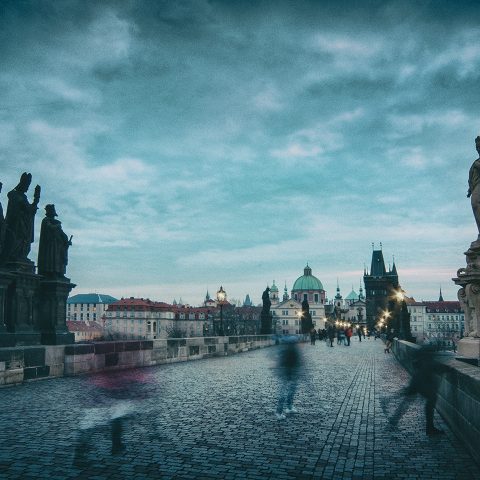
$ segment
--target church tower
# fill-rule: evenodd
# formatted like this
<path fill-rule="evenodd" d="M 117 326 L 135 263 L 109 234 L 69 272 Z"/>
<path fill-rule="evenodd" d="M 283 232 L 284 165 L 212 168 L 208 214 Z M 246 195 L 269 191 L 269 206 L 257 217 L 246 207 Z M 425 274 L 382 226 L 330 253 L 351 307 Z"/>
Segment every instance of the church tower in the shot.
<path fill-rule="evenodd" d="M 280 303 L 279 302 L 279 292 L 278 288 L 275 284 L 275 280 L 273 280 L 272 286 L 270 289 L 270 298 L 272 305 Z"/>
<path fill-rule="evenodd" d="M 390 292 L 399 287 L 398 276 L 395 263 L 394 261 L 391 270 L 386 271 L 382 248 L 382 244 L 380 244 L 380 251 L 373 248 L 370 272 L 365 269 L 364 274 L 364 281 L 366 293 L 366 314 L 367 326 L 369 330 L 373 328 L 381 312 L 387 309 Z"/>

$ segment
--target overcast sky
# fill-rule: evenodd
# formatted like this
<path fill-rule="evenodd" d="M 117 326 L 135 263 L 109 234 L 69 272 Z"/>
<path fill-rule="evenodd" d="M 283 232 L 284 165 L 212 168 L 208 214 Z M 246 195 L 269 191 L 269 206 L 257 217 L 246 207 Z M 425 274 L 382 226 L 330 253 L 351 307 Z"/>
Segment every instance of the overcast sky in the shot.
<path fill-rule="evenodd" d="M 468 170 L 476 155 L 474 139 L 480 132 L 480 35 L 478 2 L 414 1 L 329 2 L 106 1 L 0 1 L 0 180 L 4 185 L 0 200 L 6 211 L 8 191 L 15 187 L 23 170 L 33 173 L 32 185 L 41 184 L 42 194 L 36 221 L 37 236 L 30 257 L 36 261 L 39 228 L 46 204 L 54 203 L 66 234 L 74 234 L 67 274 L 77 286 L 73 293 L 99 292 L 118 296 L 140 296 L 170 302 L 175 298 L 194 304 L 201 302 L 208 287 L 211 295 L 222 285 L 230 298 L 243 299 L 248 292 L 254 302 L 260 302 L 263 289 L 274 279 L 282 292 L 285 281 L 289 290 L 308 262 L 332 299 L 338 279 L 344 297 L 361 282 L 364 264 L 370 265 L 372 245 L 382 243 L 387 264 L 395 255 L 401 286 L 418 300 L 436 299 L 441 284 L 446 299 L 455 300 L 457 288 L 451 280 L 465 263 L 464 253 L 477 233 L 467 193 Z"/>

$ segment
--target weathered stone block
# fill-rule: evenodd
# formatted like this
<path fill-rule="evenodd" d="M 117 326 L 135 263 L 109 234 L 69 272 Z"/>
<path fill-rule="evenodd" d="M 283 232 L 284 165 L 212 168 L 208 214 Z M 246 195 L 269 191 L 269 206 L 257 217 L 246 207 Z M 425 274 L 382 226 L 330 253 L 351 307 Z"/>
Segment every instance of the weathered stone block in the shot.
<path fill-rule="evenodd" d="M 26 347 L 24 351 L 24 363 L 25 367 L 41 366 L 45 365 L 45 347 Z"/>
<path fill-rule="evenodd" d="M 45 346 L 45 364 L 50 365 L 63 364 L 65 357 L 65 350 L 64 346 L 58 345 L 60 346 Z"/>
<path fill-rule="evenodd" d="M 4 373 L 4 383 L 7 384 L 11 384 L 22 383 L 24 378 L 24 372 L 23 368 L 18 368 L 20 369 L 16 369 L 6 370 Z"/>

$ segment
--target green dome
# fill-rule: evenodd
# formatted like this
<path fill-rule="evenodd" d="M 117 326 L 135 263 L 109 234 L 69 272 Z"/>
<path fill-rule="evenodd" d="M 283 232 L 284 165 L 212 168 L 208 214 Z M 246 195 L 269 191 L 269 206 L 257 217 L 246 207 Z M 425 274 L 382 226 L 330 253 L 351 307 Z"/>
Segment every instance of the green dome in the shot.
<path fill-rule="evenodd" d="M 323 286 L 319 279 L 312 275 L 312 269 L 307 265 L 304 270 L 304 275 L 298 278 L 295 282 L 293 286 L 292 291 L 304 291 L 319 290 L 323 290 Z"/>
<path fill-rule="evenodd" d="M 271 292 L 278 292 L 278 288 L 275 284 L 275 280 L 273 280 L 273 283 L 271 288 L 270 289 Z"/>

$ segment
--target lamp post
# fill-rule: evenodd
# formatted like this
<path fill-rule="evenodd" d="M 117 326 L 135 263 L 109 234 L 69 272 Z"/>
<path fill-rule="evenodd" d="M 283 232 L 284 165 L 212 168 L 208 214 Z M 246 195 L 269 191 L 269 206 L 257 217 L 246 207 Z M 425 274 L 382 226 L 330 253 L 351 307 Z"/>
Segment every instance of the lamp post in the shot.
<path fill-rule="evenodd" d="M 226 293 L 222 286 L 221 286 L 219 290 L 217 292 L 217 303 L 220 307 L 220 335 L 222 336 L 224 335 L 223 316 L 223 306 L 226 299 Z"/>

